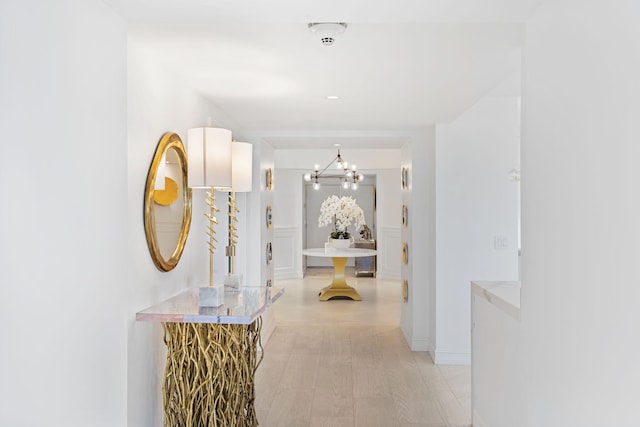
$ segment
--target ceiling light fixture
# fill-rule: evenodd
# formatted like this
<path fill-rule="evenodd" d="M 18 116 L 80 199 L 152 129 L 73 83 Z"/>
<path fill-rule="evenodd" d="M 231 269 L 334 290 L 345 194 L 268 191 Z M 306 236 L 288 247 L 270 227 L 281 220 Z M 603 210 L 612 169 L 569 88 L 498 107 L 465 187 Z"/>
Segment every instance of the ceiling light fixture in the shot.
<path fill-rule="evenodd" d="M 304 175 L 304 180 L 308 182 L 313 182 L 313 189 L 318 190 L 321 188 L 320 179 L 331 178 L 333 179 L 338 178 L 341 182 L 343 188 L 357 190 L 360 181 L 364 180 L 364 175 L 358 173 L 356 165 L 351 165 L 342 158 L 340 151 L 340 144 L 333 144 L 337 149 L 337 155 L 324 169 L 320 170 L 320 166 L 316 164 L 313 172 Z M 333 174 L 324 173 L 335 163 L 335 168 L 342 172 Z"/>
<path fill-rule="evenodd" d="M 340 98 L 339 96 L 335 95 L 330 95 L 326 96 L 326 99 L 329 100 L 339 100 Z"/>
<path fill-rule="evenodd" d="M 323 45 L 328 46 L 334 45 L 335 36 L 345 32 L 347 27 L 347 23 L 309 23 L 308 27 L 311 32 L 319 36 L 321 41 Z"/>

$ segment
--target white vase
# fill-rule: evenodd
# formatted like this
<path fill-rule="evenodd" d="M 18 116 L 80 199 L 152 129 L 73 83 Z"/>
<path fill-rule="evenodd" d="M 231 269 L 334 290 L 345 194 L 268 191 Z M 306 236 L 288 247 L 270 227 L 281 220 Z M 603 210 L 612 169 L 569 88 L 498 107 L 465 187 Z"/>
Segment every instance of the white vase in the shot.
<path fill-rule="evenodd" d="M 350 248 L 353 242 L 353 238 L 347 239 L 334 239 L 330 237 L 329 238 L 329 242 L 331 246 L 338 249 Z"/>

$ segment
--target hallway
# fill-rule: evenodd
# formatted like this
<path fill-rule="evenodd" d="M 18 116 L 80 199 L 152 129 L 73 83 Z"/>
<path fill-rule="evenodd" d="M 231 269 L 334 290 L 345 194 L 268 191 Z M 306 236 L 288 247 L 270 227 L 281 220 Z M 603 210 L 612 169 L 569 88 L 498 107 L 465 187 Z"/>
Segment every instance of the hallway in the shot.
<path fill-rule="evenodd" d="M 470 368 L 459 366 L 435 366 L 427 353 L 410 351 L 399 327 L 401 292 L 398 281 L 353 277 L 353 270 L 347 272 L 348 282 L 364 297 L 362 302 L 342 300 L 318 302 L 317 292 L 330 281 L 331 269 L 314 268 L 308 270 L 304 280 L 282 280 L 275 285 L 287 289 L 275 306 L 277 327 L 265 348 L 265 356 L 256 374 L 256 406 L 260 425 L 270 427 L 317 427 L 366 426 L 401 427 L 410 426 L 437 427 L 470 425 Z"/>

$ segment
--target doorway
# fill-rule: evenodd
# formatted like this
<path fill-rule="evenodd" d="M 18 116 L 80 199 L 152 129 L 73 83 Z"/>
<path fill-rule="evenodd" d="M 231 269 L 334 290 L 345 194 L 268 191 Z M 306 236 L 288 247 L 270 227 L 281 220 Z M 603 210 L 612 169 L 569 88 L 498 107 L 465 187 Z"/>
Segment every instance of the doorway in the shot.
<path fill-rule="evenodd" d="M 304 217 L 304 234 L 305 248 L 323 248 L 328 236 L 332 229 L 332 225 L 319 228 L 318 223 L 318 218 L 323 201 L 332 195 L 340 196 L 351 196 L 363 210 L 366 223 L 371 230 L 372 238 L 376 239 L 376 191 L 375 180 L 371 179 L 369 183 L 360 183 L 358 190 L 345 189 L 339 184 L 323 184 L 319 190 L 314 190 L 310 183 L 305 183 L 304 192 L 305 202 Z M 306 257 L 306 264 L 302 267 L 328 267 L 332 266 L 331 258 L 313 257 Z M 360 237 L 359 232 L 355 232 L 354 226 L 350 226 L 348 230 L 356 240 Z M 354 266 L 354 258 L 348 260 L 347 266 Z"/>

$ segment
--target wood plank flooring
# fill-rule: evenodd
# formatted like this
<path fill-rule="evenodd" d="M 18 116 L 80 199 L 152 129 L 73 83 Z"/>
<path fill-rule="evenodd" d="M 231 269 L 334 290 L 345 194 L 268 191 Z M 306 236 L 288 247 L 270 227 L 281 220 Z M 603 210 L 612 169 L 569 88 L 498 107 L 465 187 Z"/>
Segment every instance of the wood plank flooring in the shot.
<path fill-rule="evenodd" d="M 348 270 L 348 282 L 357 289 L 363 298 L 361 302 L 347 300 L 317 301 L 318 291 L 331 281 L 331 269 L 309 269 L 304 280 L 278 281 L 275 286 L 286 288 L 284 296 L 274 305 L 277 327 L 265 347 L 264 359 L 256 374 L 256 408 L 261 427 L 374 427 L 458 427 L 470 425 L 470 368 L 459 366 L 435 366 L 427 353 L 411 352 L 400 330 L 401 289 L 398 281 L 353 277 L 353 272 Z"/>

